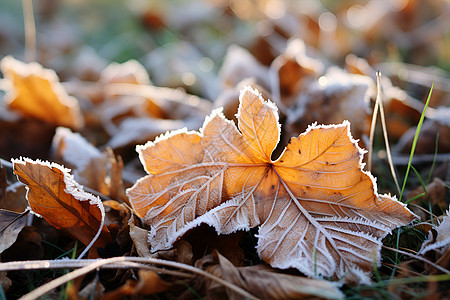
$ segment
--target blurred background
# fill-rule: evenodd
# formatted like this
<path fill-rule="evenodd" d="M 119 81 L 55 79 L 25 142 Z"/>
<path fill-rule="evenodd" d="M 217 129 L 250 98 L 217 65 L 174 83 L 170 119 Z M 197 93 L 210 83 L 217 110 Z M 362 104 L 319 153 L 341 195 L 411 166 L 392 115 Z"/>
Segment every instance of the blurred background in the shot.
<path fill-rule="evenodd" d="M 155 85 L 172 87 L 183 86 L 192 92 L 208 99 L 215 99 L 220 92 L 220 86 L 217 74 L 229 46 L 235 44 L 247 49 L 262 65 L 268 65 L 286 49 L 288 39 L 299 38 L 303 40 L 308 52 L 314 53 L 327 63 L 344 66 L 346 57 L 350 54 L 363 58 L 376 69 L 384 63 L 383 73 L 390 76 L 401 76 L 402 69 L 388 62 L 398 62 L 420 66 L 432 66 L 439 69 L 431 71 L 444 76 L 450 69 L 450 2 L 445 0 L 351 0 L 339 1 L 321 0 L 175 0 L 171 1 L 139 0 L 122 1 L 118 0 L 33 0 L 37 34 L 37 60 L 46 67 L 54 69 L 64 82 L 74 76 L 86 80 L 96 80 L 100 71 L 111 61 L 122 62 L 132 59 L 138 60 L 148 71 Z M 24 26 L 21 0 L 3 0 L 0 4 L 0 56 L 11 55 L 19 59 L 24 59 Z M 424 77 L 422 83 L 429 87 L 433 78 Z"/>
<path fill-rule="evenodd" d="M 383 75 L 382 86 L 389 138 L 394 145 L 396 163 L 404 166 L 430 87 L 435 85 L 423 132 L 415 153 L 431 155 L 423 162 L 430 163 L 436 151 L 445 154 L 439 161 L 447 161 L 450 150 L 450 140 L 442 138 L 450 133 L 450 2 L 446 0 L 297 0 L 179 0 L 167 1 L 145 0 L 22 0 L 2 0 L 0 4 L 0 58 L 11 56 L 24 62 L 37 61 L 44 67 L 55 71 L 68 94 L 75 97 L 81 108 L 80 117 L 85 120 L 84 126 L 74 128 L 97 147 L 110 147 L 127 161 L 135 159 L 135 145 L 150 140 L 167 131 L 184 127 L 195 130 L 202 126 L 204 118 L 213 108 L 224 107 L 225 117 L 235 120 L 240 88 L 250 84 L 278 105 L 282 127 L 280 152 L 290 137 L 300 135 L 311 123 L 330 124 L 350 120 L 353 137 L 360 139 L 361 147 L 368 148 L 370 124 L 377 91 L 375 74 L 378 69 Z M 8 100 L 0 103 L 0 155 L 6 158 L 21 155 L 46 158 L 56 126 L 66 125 L 57 122 L 38 130 L 35 113 L 26 125 L 20 116 L 28 115 L 8 106 Z M 379 130 L 374 142 L 378 159 L 385 160 L 384 143 Z M 23 25 L 36 23 L 36 33 L 26 36 Z M 29 134 L 31 128 L 43 135 Z M 35 150 L 38 144 L 42 144 L 41 151 Z M 35 38 L 35 51 L 30 37 Z M 9 91 L 5 83 L 2 90 Z"/>

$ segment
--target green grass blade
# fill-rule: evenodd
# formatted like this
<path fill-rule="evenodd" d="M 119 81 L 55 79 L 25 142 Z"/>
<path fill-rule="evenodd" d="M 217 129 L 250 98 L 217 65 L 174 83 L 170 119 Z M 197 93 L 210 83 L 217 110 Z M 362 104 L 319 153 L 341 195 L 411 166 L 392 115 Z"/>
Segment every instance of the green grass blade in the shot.
<path fill-rule="evenodd" d="M 70 258 L 75 259 L 76 257 L 78 243 L 78 240 L 75 240 L 74 249 L 73 247 L 72 257 Z"/>
<path fill-rule="evenodd" d="M 426 194 L 427 193 L 423 192 L 419 194 L 406 201 L 405 204 L 408 204 L 413 201 L 426 195 Z"/>
<path fill-rule="evenodd" d="M 426 190 L 426 185 L 417 169 L 413 166 L 411 165 L 412 170 L 414 171 L 421 184 L 422 187 L 426 195 L 427 194 L 428 196 L 427 188 Z"/>
<path fill-rule="evenodd" d="M 395 252 L 394 267 L 391 273 L 391 274 L 390 278 L 393 279 L 395 275 L 397 269 L 398 259 L 399 255 L 398 252 Z M 397 229 L 396 244 L 396 249 L 400 249 L 399 248 L 400 237 L 402 229 L 401 227 Z"/>
<path fill-rule="evenodd" d="M 411 166 L 412 159 L 414 154 L 418 139 L 423 122 L 425 117 L 425 113 L 429 103 L 433 89 L 434 85 L 434 83 L 433 83 L 430 90 L 429 94 L 419 121 L 416 132 L 414 137 L 412 146 L 409 160 L 406 172 L 401 191 L 399 199 L 401 202 L 407 180 Z"/>

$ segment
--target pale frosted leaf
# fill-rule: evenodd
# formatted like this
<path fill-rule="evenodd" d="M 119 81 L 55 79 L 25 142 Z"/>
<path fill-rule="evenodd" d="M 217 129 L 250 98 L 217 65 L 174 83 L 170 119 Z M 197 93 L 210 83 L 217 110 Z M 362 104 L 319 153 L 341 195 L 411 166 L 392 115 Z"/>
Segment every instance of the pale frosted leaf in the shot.
<path fill-rule="evenodd" d="M 213 226 L 219 233 L 229 233 L 239 230 L 247 230 L 261 224 L 257 249 L 263 260 L 276 267 L 285 268 L 295 267 L 310 276 L 324 276 L 341 278 L 345 281 L 368 281 L 368 273 L 380 259 L 381 239 L 394 228 L 410 223 L 416 217 L 401 203 L 387 195 L 381 196 L 377 194 L 375 180 L 368 172 L 362 171 L 363 165 L 361 161 L 363 152 L 350 135 L 348 122 L 339 125 L 325 126 L 312 125 L 304 134 L 292 139 L 279 159 L 272 161 L 271 155 L 278 142 L 280 131 L 276 107 L 270 102 L 265 102 L 257 91 L 247 86 L 241 93 L 238 117 L 239 130 L 217 110 L 208 117 L 199 133 L 173 132 L 139 149 L 141 161 L 150 174 L 138 181 L 127 193 L 136 212 L 151 227 L 149 238 L 151 250 L 167 249 L 187 231 L 203 223 Z M 173 156 L 179 153 L 186 153 L 184 157 Z"/>
<path fill-rule="evenodd" d="M 6 80 L 10 81 L 10 89 L 7 90 L 6 98 L 8 104 L 11 109 L 19 111 L 24 115 L 39 119 L 51 124 L 69 127 L 77 129 L 81 128 L 84 122 L 78 101 L 74 98 L 68 95 L 61 84 L 56 74 L 53 70 L 44 68 L 39 64 L 35 62 L 29 63 L 24 63 L 15 59 L 8 55 L 1 60 L 0 66 Z"/>
<path fill-rule="evenodd" d="M 429 238 L 424 242 L 418 254 L 423 254 L 431 250 L 441 249 L 445 249 L 449 246 L 450 242 L 450 208 L 443 217 L 442 222 L 435 228 L 437 233 L 435 240 L 432 239 L 432 234 L 429 234 Z"/>

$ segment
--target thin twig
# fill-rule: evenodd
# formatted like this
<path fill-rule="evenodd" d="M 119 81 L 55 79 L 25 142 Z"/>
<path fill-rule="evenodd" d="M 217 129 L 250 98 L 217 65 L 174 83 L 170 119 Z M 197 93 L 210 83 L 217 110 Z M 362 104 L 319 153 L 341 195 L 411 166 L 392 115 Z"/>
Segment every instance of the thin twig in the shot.
<path fill-rule="evenodd" d="M 32 0 L 22 0 L 22 5 L 24 18 L 25 38 L 25 59 L 28 63 L 36 60 L 36 31 L 33 4 Z"/>
<path fill-rule="evenodd" d="M 377 100 L 376 100 L 379 104 L 380 115 L 382 127 L 383 134 L 385 142 L 386 152 L 390 168 L 391 173 L 393 177 L 399 195 L 401 191 L 397 178 L 392 160 L 392 157 L 390 149 L 387 131 L 386 122 L 382 100 L 381 83 L 381 72 L 379 71 L 378 70 L 376 74 L 377 78 Z"/>
<path fill-rule="evenodd" d="M 371 125 L 369 139 L 368 158 L 368 162 L 367 166 L 369 171 L 371 171 L 372 167 L 373 146 L 374 135 L 378 111 L 379 101 L 378 102 L 380 92 L 378 89 L 377 94 L 377 96 L 373 110 L 372 120 Z"/>
<path fill-rule="evenodd" d="M 144 264 L 140 263 L 128 262 L 124 263 L 119 263 L 114 265 L 114 268 L 109 265 L 106 265 L 105 268 L 114 269 L 119 269 L 117 268 L 126 269 L 145 269 L 155 271 L 153 272 L 184 278 L 189 279 L 193 278 L 193 274 L 189 274 L 179 271 L 171 270 L 157 267 Z"/>
<path fill-rule="evenodd" d="M 13 164 L 10 162 L 6 160 L 0 158 L 0 164 L 5 167 L 11 169 L 13 169 Z"/>
<path fill-rule="evenodd" d="M 69 281 L 86 274 L 98 268 L 102 268 L 110 264 L 123 264 L 131 262 L 147 264 L 152 264 L 176 268 L 206 277 L 219 283 L 232 290 L 249 299 L 259 299 L 243 289 L 212 274 L 192 266 L 176 262 L 163 260 L 154 258 L 134 257 L 116 257 L 107 259 L 93 260 L 88 259 L 82 260 L 61 260 L 53 261 L 49 260 L 37 261 L 15 262 L 0 263 L 0 271 L 21 270 L 43 269 L 58 268 L 80 268 L 39 287 L 22 297 L 22 299 L 36 299 L 49 292 L 55 288 Z"/>
<path fill-rule="evenodd" d="M 397 253 L 403 254 L 416 259 L 419 260 L 420 260 L 428 264 L 442 272 L 446 274 L 450 274 L 450 271 L 432 262 L 427 259 L 415 254 L 409 253 L 408 252 L 393 248 L 383 245 L 383 248 L 393 251 Z"/>

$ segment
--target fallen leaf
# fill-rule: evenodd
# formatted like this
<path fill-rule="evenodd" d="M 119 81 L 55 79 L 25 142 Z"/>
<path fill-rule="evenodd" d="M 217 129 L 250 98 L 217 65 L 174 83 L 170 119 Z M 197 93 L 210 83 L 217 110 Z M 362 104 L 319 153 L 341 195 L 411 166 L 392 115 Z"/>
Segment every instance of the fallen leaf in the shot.
<path fill-rule="evenodd" d="M 172 247 L 173 243 L 189 230 L 203 223 L 213 226 L 219 234 L 227 234 L 261 225 L 259 229 L 257 251 L 263 260 L 277 268 L 296 268 L 309 276 L 341 277 L 344 281 L 369 281 L 368 272 L 372 270 L 374 261 L 379 265 L 381 241 L 392 229 L 409 223 L 416 218 L 404 205 L 388 195 L 377 195 L 375 181 L 370 173 L 362 170 L 362 151 L 350 135 L 348 122 L 338 125 L 313 125 L 297 138 L 293 137 L 280 157 L 274 161 L 270 158 L 279 140 L 279 127 L 277 109 L 273 103 L 264 101 L 257 91 L 247 87 L 241 91 L 238 115 L 238 130 L 233 123 L 225 119 L 219 110 L 215 110 L 206 120 L 200 132 L 174 131 L 136 148 L 148 175 L 140 179 L 127 192 L 135 212 L 145 223 L 150 225 L 149 238 L 152 252 Z"/>
<path fill-rule="evenodd" d="M 251 77 L 241 80 L 236 86 L 224 89 L 220 93 L 214 103 L 214 108 L 223 108 L 222 112 L 227 119 L 232 121 L 237 122 L 236 116 L 236 112 L 239 106 L 239 98 L 240 90 L 246 86 L 250 86 L 255 89 L 261 92 L 264 98 L 270 98 L 270 93 L 256 83 L 256 80 Z"/>
<path fill-rule="evenodd" d="M 193 257 L 192 245 L 188 242 L 184 240 L 178 240 L 174 245 L 176 255 L 175 260 L 176 261 L 183 264 L 192 265 Z"/>
<path fill-rule="evenodd" d="M 270 89 L 270 82 L 268 68 L 259 63 L 247 50 L 236 45 L 231 45 L 228 49 L 221 68 L 219 74 L 222 84 L 222 88 L 237 86 L 240 81 L 249 77 L 254 78 L 257 84 L 268 90 Z"/>
<path fill-rule="evenodd" d="M 415 153 L 418 154 L 434 154 L 436 150 L 436 139 L 438 143 L 437 148 L 439 153 L 450 153 L 450 139 L 446 138 L 446 137 L 450 136 L 450 107 L 440 107 L 432 111 L 431 118 L 427 118 L 424 122 L 421 128 L 421 133 L 417 141 Z M 402 136 L 394 148 L 393 151 L 397 153 L 410 153 L 416 132 L 417 127 L 412 127 Z"/>
<path fill-rule="evenodd" d="M 81 81 L 89 81 L 93 82 L 97 81 L 100 77 L 101 72 L 104 70 L 107 65 L 107 60 L 101 57 L 96 50 L 92 47 L 88 45 L 84 45 L 75 55 L 71 61 L 73 73 L 73 77 Z"/>
<path fill-rule="evenodd" d="M 429 232 L 429 238 L 423 243 L 421 248 L 418 254 L 424 254 L 431 250 L 442 250 L 443 253 L 450 243 L 450 207 L 444 216 L 442 221 L 435 229 L 437 234 L 435 238 L 433 238 L 433 234 L 431 230 Z"/>
<path fill-rule="evenodd" d="M 63 127 L 58 127 L 53 138 L 52 145 L 52 152 L 55 159 L 74 169 L 74 177 L 77 182 L 83 185 L 86 185 L 103 193 L 104 189 L 99 188 L 99 184 L 90 182 L 91 178 L 81 175 L 85 172 L 88 172 L 95 160 L 103 162 L 102 153 L 82 136 L 78 133 L 74 133 L 70 129 Z M 104 172 L 99 177 L 99 172 L 97 172 L 96 180 L 100 177 L 104 177 Z"/>
<path fill-rule="evenodd" d="M 171 284 L 161 279 L 155 271 L 149 270 L 140 269 L 138 272 L 139 279 L 138 281 L 131 279 L 127 280 L 124 285 L 115 290 L 108 292 L 103 295 L 102 299 L 109 300 L 122 299 L 127 296 L 150 295 L 166 291 L 171 285 Z"/>
<path fill-rule="evenodd" d="M 44 69 L 39 63 L 24 63 L 17 60 L 10 56 L 1 59 L 0 66 L 6 80 L 10 81 L 10 87 L 7 91 L 6 97 L 6 101 L 11 109 L 19 111 L 26 116 L 32 117 L 46 122 L 52 124 L 69 127 L 77 129 L 83 127 L 83 120 L 78 101 L 74 98 L 69 96 L 61 85 L 55 72 L 50 69 Z"/>
<path fill-rule="evenodd" d="M 303 277 L 279 273 L 265 265 L 260 265 L 237 268 L 223 256 L 217 253 L 219 264 L 208 267 L 206 270 L 211 273 L 224 279 L 228 282 L 236 285 L 250 292 L 255 296 L 262 299 L 344 299 L 344 295 L 339 289 L 339 285 L 333 282 L 320 279 L 311 279 Z M 227 295 L 226 299 L 242 299 L 242 296 L 213 282 L 212 285 L 219 285 L 215 288 L 207 288 L 207 292 L 210 299 L 216 299 L 221 290 L 225 289 Z"/>
<path fill-rule="evenodd" d="M 119 100 L 119 104 L 123 100 L 130 103 L 130 96 L 125 97 L 125 99 L 121 99 L 122 98 L 119 87 L 118 94 L 113 93 L 108 93 L 108 87 L 113 86 L 116 84 L 126 84 L 135 85 L 136 90 L 141 86 L 151 85 L 151 81 L 145 68 L 136 60 L 129 60 L 121 64 L 113 62 L 104 69 L 100 76 L 99 83 L 105 87 L 102 92 L 107 92 L 99 98 L 106 98 L 108 101 L 107 105 L 112 105 L 111 100 Z M 146 108 L 142 111 L 147 113 L 150 117 L 160 118 L 164 118 L 164 111 L 159 105 L 150 98 L 140 101 L 140 99 L 131 99 L 135 107 L 138 101 L 141 107 L 142 106 Z"/>
<path fill-rule="evenodd" d="M 303 41 L 299 39 L 294 39 L 288 43 L 288 45 L 284 53 L 276 58 L 271 65 L 271 70 L 276 71 L 279 83 L 277 95 L 284 104 L 288 105 L 308 86 L 316 82 L 319 77 L 323 72 L 324 67 L 322 62 L 307 55 L 305 45 Z"/>
<path fill-rule="evenodd" d="M 14 114 L 12 111 L 4 110 L 0 105 L 0 156 L 5 159 L 21 156 L 47 158 L 51 144 L 52 139 L 57 125 L 49 124 L 41 120 L 21 118 L 18 114 Z M 10 118 L 6 115 L 14 116 Z"/>
<path fill-rule="evenodd" d="M 148 235 L 148 231 L 134 224 L 134 219 L 133 214 L 129 221 L 129 224 L 130 236 L 133 242 L 136 249 L 137 254 L 141 257 L 149 257 L 151 258 L 156 256 L 156 254 L 152 254 L 149 250 Z"/>
<path fill-rule="evenodd" d="M 373 81 L 370 77 L 360 75 L 350 74 L 336 67 L 331 67 L 326 74 L 310 85 L 301 93 L 296 96 L 296 102 L 291 105 L 287 111 L 286 126 L 290 136 L 303 132 L 311 123 L 316 122 L 324 124 L 333 124 L 340 123 L 346 120 L 350 121 L 352 134 L 360 139 L 363 135 L 369 135 L 371 115 L 370 100 L 370 91 L 375 88 Z"/>
<path fill-rule="evenodd" d="M 18 235 L 14 243 L 7 249 L 2 252 L 2 262 L 12 261 L 33 260 L 43 259 L 44 255 L 44 249 L 42 245 L 42 237 L 40 232 L 38 232 L 36 227 L 32 226 L 24 226 Z"/>
<path fill-rule="evenodd" d="M 114 149 L 125 147 L 129 145 L 135 145 L 144 141 L 155 137 L 168 130 L 173 130 L 185 124 L 180 120 L 170 120 L 154 119 L 145 117 L 147 118 L 126 118 L 118 127 L 112 138 L 108 141 L 107 145 Z"/>
<path fill-rule="evenodd" d="M 0 254 L 6 249 L 10 247 L 16 240 L 18 235 L 22 229 L 26 224 L 27 212 L 22 214 L 6 210 L 0 209 Z"/>
<path fill-rule="evenodd" d="M 88 284 L 73 297 L 73 299 L 92 299 L 92 295 L 94 299 L 102 299 L 100 298 L 104 295 L 105 289 L 105 288 L 100 281 L 99 281 L 95 279 Z"/>
<path fill-rule="evenodd" d="M 204 118 L 211 110 L 211 102 L 189 94 L 181 90 L 151 86 L 152 85 L 118 84 L 113 84 L 108 89 L 109 93 L 122 95 L 116 102 L 110 101 L 104 103 L 104 105 L 97 108 L 100 117 L 106 130 L 112 137 L 107 145 L 115 150 L 122 147 L 131 146 L 134 148 L 137 143 L 144 142 L 157 136 L 166 131 L 181 127 L 196 128 L 201 125 Z M 155 111 L 154 107 L 158 107 L 159 112 Z"/>
<path fill-rule="evenodd" d="M 26 199 L 26 189 L 23 184 L 19 182 L 15 182 L 7 186 L 6 191 L 6 195 L 4 199 L 0 203 L 0 208 L 18 213 L 25 211 L 28 206 L 28 203 Z"/>
<path fill-rule="evenodd" d="M 126 202 L 128 201 L 126 197 L 123 185 L 122 175 L 123 163 L 120 157 L 116 157 L 113 151 L 108 147 L 103 153 L 95 147 L 82 136 L 78 133 L 74 133 L 70 129 L 62 127 L 58 127 L 52 142 L 52 150 L 54 158 L 58 161 L 62 161 L 66 165 L 74 169 L 74 176 L 76 181 L 81 184 L 89 187 L 113 199 Z"/>
<path fill-rule="evenodd" d="M 196 261 L 207 255 L 217 251 L 219 252 L 236 266 L 243 266 L 245 261 L 244 251 L 241 247 L 240 242 L 244 233 L 245 232 L 240 231 L 225 235 L 219 235 L 214 228 L 205 224 L 200 224 L 199 226 L 183 235 L 183 238 L 174 243 L 173 247 L 179 250 L 179 242 L 186 242 L 191 245 L 192 261 Z M 254 244 L 252 251 L 254 248 Z"/>
<path fill-rule="evenodd" d="M 426 185 L 426 189 L 427 193 L 417 199 L 419 201 L 425 201 L 429 200 L 431 205 L 438 205 L 442 207 L 446 207 L 446 197 L 447 187 L 445 182 L 436 176 L 430 183 Z M 410 199 L 424 193 L 424 188 L 421 186 L 409 192 L 408 197 Z"/>
<path fill-rule="evenodd" d="M 111 237 L 108 230 L 104 224 L 105 213 L 101 200 L 97 197 L 85 192 L 81 186 L 74 180 L 72 175 L 69 174 L 69 170 L 55 163 L 43 162 L 38 160 L 34 161 L 27 158 L 13 160 L 14 166 L 14 172 L 22 183 L 26 184 L 28 190 L 27 195 L 27 199 L 33 212 L 41 216 L 50 224 L 56 228 L 63 230 L 80 241 L 85 245 L 89 245 L 92 240 L 96 239 L 93 249 L 99 248 L 103 248 L 106 244 L 111 242 Z M 96 256 L 96 251 L 92 255 Z"/>
<path fill-rule="evenodd" d="M 140 85 L 140 84 L 147 85 L 151 83 L 150 79 L 145 68 L 137 61 L 132 59 L 120 64 L 115 62 L 108 65 L 101 73 L 99 81 L 104 84 L 119 83 L 126 83 Z"/>

